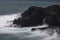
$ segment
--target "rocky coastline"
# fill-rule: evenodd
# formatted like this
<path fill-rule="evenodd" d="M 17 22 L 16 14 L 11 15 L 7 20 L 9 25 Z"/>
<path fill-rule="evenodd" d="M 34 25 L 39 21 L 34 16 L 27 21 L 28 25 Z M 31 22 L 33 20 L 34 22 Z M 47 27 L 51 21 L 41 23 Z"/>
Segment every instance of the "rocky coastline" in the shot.
<path fill-rule="evenodd" d="M 40 25 L 44 24 L 43 23 L 43 19 L 44 21 L 44 23 L 48 24 L 50 26 L 60 26 L 60 5 L 50 5 L 52 6 L 44 7 L 46 8 L 33 6 L 30 7 L 20 15 L 23 16 L 21 18 L 19 17 L 18 19 L 14 19 L 13 22 L 13 24 L 20 25 L 22 27 L 30 27 Z M 45 17 L 45 21 L 44 19 Z"/>

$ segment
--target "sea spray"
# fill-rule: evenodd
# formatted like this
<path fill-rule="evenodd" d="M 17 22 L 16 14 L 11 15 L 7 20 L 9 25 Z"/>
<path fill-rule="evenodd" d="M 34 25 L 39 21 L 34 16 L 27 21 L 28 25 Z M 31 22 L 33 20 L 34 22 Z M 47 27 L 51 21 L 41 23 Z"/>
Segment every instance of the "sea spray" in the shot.
<path fill-rule="evenodd" d="M 42 28 L 42 27 L 48 27 L 48 25 L 45 25 L 45 24 L 41 26 L 36 26 L 36 27 L 25 27 L 25 28 L 19 28 L 19 27 L 6 27 L 6 26 L 9 26 L 11 23 L 9 22 L 7 23 L 7 21 L 11 21 L 11 18 L 12 20 L 16 17 L 16 15 L 8 15 L 8 16 L 6 15 L 6 16 L 1 16 L 1 19 L 3 19 L 3 20 L 0 20 L 2 22 L 2 24 L 5 24 L 3 26 L 1 25 L 1 27 L 0 27 L 0 38 L 1 40 L 59 40 L 60 37 L 58 37 L 57 32 L 55 32 L 52 35 L 49 35 L 50 32 L 52 31 L 49 31 L 49 29 L 48 30 L 43 30 L 43 31 L 42 30 L 31 31 L 32 28 Z M 7 17 L 9 17 L 8 19 Z M 5 19 L 7 19 L 5 20 Z M 3 21 L 4 20 L 4 21 Z M 4 22 L 4 23 L 3 22 Z M 47 32 L 48 31 L 48 32 Z M 3 38 L 4 38 L 4 39 Z"/>

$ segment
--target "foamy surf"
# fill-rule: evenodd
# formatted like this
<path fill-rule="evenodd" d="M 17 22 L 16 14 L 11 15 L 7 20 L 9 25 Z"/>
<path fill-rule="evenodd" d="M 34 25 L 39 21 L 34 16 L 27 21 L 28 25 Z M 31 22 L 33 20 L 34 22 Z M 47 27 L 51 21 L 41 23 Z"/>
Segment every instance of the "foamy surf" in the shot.
<path fill-rule="evenodd" d="M 20 14 L 13 14 L 13 15 L 3 15 L 3 16 L 0 16 L 1 19 L 0 19 L 0 39 L 2 39 L 2 40 L 13 40 L 14 39 L 14 40 L 59 40 L 59 37 L 57 36 L 57 33 L 55 31 L 54 34 L 51 36 L 46 32 L 46 30 L 42 31 L 41 30 L 31 31 L 32 28 L 42 28 L 42 27 L 48 27 L 48 25 L 45 24 L 40 26 L 39 25 L 37 27 L 25 27 L 26 28 L 8 27 L 11 23 L 10 22 L 7 23 L 7 21 L 10 21 L 13 20 L 18 17 L 17 16 L 19 17 L 18 15 Z M 6 26 L 7 26 L 7 27 Z M 4 39 L 3 39 L 4 38 Z"/>
<path fill-rule="evenodd" d="M 5 27 L 3 26 L 10 24 L 6 22 L 13 20 L 14 20 L 14 19 L 17 15 L 18 14 L 15 14 L 11 15 L 4 15 L 0 16 L 0 27 Z"/>

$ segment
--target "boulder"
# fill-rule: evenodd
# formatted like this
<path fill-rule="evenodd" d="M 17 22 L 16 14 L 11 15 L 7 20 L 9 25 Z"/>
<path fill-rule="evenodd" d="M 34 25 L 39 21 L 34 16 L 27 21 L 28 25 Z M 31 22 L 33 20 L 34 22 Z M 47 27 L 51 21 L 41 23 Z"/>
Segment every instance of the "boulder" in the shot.
<path fill-rule="evenodd" d="M 60 18 L 55 15 L 53 15 L 46 17 L 46 18 L 44 23 L 48 24 L 50 26 L 56 26 L 54 27 L 59 26 L 60 26 Z"/>
<path fill-rule="evenodd" d="M 22 18 L 18 18 L 18 19 L 13 21 L 13 24 L 16 24 L 21 26 L 22 27 L 29 27 L 33 26 L 42 25 L 43 23 L 44 16 L 45 17 L 49 15 L 45 10 L 45 8 L 32 6 L 30 7 L 23 13 L 22 14 Z"/>
<path fill-rule="evenodd" d="M 19 17 L 18 19 L 14 19 L 13 22 L 13 24 L 16 24 L 20 26 L 21 27 L 29 27 L 41 25 L 43 24 L 43 20 L 45 19 L 44 23 L 48 24 L 50 26 L 60 26 L 60 5 L 51 5 L 53 6 L 49 6 L 45 8 L 41 7 L 32 6 L 30 7 L 25 11 L 21 14 L 22 18 Z"/>
<path fill-rule="evenodd" d="M 50 27 L 44 27 L 42 28 L 32 28 L 31 31 L 40 30 L 45 30 L 49 28 Z"/>
<path fill-rule="evenodd" d="M 47 16 L 45 20 L 46 23 L 51 26 L 60 26 L 60 5 L 54 5 L 46 7 L 47 12 L 50 12 L 50 16 Z"/>
<path fill-rule="evenodd" d="M 37 30 L 37 28 L 32 28 L 31 31 L 33 31 Z"/>
<path fill-rule="evenodd" d="M 48 13 L 49 11 L 51 15 L 55 15 L 59 17 L 60 17 L 60 5 L 51 5 L 53 6 L 49 6 L 45 8 L 47 11 Z"/>
<path fill-rule="evenodd" d="M 51 26 L 57 25 L 57 17 L 55 15 L 51 15 L 51 16 L 46 17 L 45 22 L 46 23 L 50 26 Z"/>

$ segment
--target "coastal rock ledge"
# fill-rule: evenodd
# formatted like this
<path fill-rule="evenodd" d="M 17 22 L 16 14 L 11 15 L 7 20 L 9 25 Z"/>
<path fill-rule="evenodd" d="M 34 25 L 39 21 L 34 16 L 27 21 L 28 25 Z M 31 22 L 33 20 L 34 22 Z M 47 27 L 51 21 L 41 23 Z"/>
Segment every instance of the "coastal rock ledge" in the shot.
<path fill-rule="evenodd" d="M 49 6 L 45 7 L 46 8 L 33 6 L 30 7 L 20 15 L 23 17 L 18 17 L 18 18 L 13 20 L 13 24 L 19 25 L 21 27 L 29 27 L 41 25 L 45 23 L 49 25 L 50 26 L 58 26 L 59 28 L 60 24 L 60 5 L 53 5 Z M 35 29 L 34 28 L 34 30 L 35 30 Z"/>

